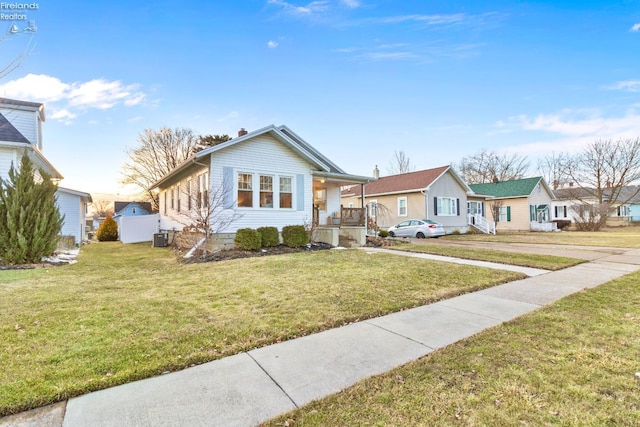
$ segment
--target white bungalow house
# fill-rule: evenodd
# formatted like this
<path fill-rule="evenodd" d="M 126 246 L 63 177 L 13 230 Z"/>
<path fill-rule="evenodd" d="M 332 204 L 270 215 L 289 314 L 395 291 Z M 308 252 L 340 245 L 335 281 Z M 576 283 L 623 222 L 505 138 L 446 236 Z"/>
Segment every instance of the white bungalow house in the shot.
<path fill-rule="evenodd" d="M 336 245 L 340 234 L 348 234 L 360 243 L 364 243 L 366 233 L 363 210 L 354 209 L 341 216 L 340 188 L 345 185 L 364 184 L 374 178 L 348 174 L 287 127 L 270 125 L 249 133 L 242 128 L 236 138 L 198 152 L 156 183 L 153 188 L 159 190 L 160 231 L 179 231 L 201 218 L 204 209 L 213 212 L 207 218 L 212 230 L 221 238 L 231 239 L 238 229 L 274 226 L 280 231 L 286 225 L 317 225 L 316 240 Z M 343 217 L 343 221 L 333 222 L 334 217 Z"/>
<path fill-rule="evenodd" d="M 16 100 L 5 98 L 0 98 L 0 177 L 6 180 L 11 166 L 18 167 L 23 155 L 27 155 L 37 169 L 41 169 L 52 177 L 55 182 L 64 178 L 42 153 L 43 141 L 42 124 L 46 121 L 44 105 L 39 103 Z M 74 190 L 59 188 L 57 194 L 59 211 L 65 218 L 61 234 L 73 236 L 76 244 L 80 244 L 84 235 L 86 204 L 91 201 L 91 196 L 87 193 L 79 192 Z"/>

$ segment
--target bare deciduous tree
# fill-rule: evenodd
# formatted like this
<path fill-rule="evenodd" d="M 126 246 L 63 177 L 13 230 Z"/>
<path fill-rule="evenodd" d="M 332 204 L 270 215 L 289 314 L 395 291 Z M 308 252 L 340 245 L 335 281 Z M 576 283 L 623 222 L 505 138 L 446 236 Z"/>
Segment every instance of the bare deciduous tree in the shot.
<path fill-rule="evenodd" d="M 242 217 L 234 208 L 230 201 L 233 199 L 232 194 L 233 189 L 222 186 L 215 187 L 210 190 L 200 192 L 196 186 L 187 186 L 179 197 L 182 201 L 186 202 L 186 206 L 174 215 L 175 219 L 185 226 L 185 231 L 191 231 L 204 236 L 203 253 L 206 256 L 208 244 L 213 236 L 227 228 L 230 225 Z"/>
<path fill-rule="evenodd" d="M 494 200 L 490 206 L 490 211 L 496 230 L 500 217 L 500 213 L 504 205 L 504 201 L 502 200 Z"/>
<path fill-rule="evenodd" d="M 568 191 L 572 198 L 580 202 L 572 208 L 578 214 L 575 220 L 579 229 L 599 230 L 606 221 L 611 212 L 611 206 L 617 204 L 625 204 L 640 192 L 640 187 L 630 192 L 623 192 L 624 188 L 640 181 L 640 138 L 635 139 L 607 140 L 600 140 L 591 144 L 580 153 L 572 157 L 567 165 L 566 172 L 569 178 L 576 183 L 575 190 Z"/>
<path fill-rule="evenodd" d="M 100 217 L 105 217 L 109 215 L 113 216 L 115 214 L 114 209 L 114 203 L 108 200 L 97 200 L 92 203 L 92 207 L 94 214 Z"/>
<path fill-rule="evenodd" d="M 183 128 L 172 129 L 165 127 L 158 130 L 148 129 L 138 135 L 138 147 L 126 150 L 130 161 L 124 163 L 122 171 L 123 177 L 121 181 L 124 184 L 131 184 L 140 188 L 141 192 L 151 201 L 154 211 L 159 208 L 158 194 L 151 190 L 152 185 L 170 172 L 196 152 L 199 148 L 200 139 L 192 130 Z"/>
<path fill-rule="evenodd" d="M 565 153 L 560 153 L 552 152 L 538 160 L 538 171 L 544 178 L 547 183 L 555 190 L 561 187 L 568 177 L 567 172 L 568 164 L 570 160 L 569 156 Z"/>
<path fill-rule="evenodd" d="M 526 157 L 515 154 L 510 155 L 506 154 L 498 154 L 494 152 L 484 149 L 472 156 L 462 158 L 457 168 L 461 176 L 466 182 L 471 184 L 492 182 L 495 179 L 503 181 L 523 178 L 529 167 L 529 163 Z"/>
<path fill-rule="evenodd" d="M 404 151 L 400 150 L 401 151 L 394 151 L 393 159 L 391 159 L 387 168 L 387 172 L 391 175 L 400 174 L 414 171 L 415 167 L 411 163 L 410 159 Z"/>

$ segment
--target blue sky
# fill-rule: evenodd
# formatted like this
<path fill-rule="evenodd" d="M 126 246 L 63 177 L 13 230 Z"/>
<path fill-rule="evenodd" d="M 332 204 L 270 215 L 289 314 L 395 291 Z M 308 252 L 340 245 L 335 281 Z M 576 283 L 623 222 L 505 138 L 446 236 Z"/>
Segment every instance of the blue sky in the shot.
<path fill-rule="evenodd" d="M 126 147 L 135 147 L 137 135 L 147 128 L 188 127 L 200 134 L 237 134 L 238 129 L 254 130 L 270 124 L 285 124 L 348 172 L 368 176 L 376 163 L 384 176 L 395 149 L 404 151 L 418 170 L 454 163 L 483 149 L 526 155 L 534 166 L 538 157 L 552 151 L 575 152 L 596 139 L 640 137 L 640 2 L 541 1 L 523 2 L 491 1 L 278 0 L 89 2 L 60 0 L 37 2 L 38 10 L 2 10 L 0 14 L 25 14 L 27 19 L 0 20 L 7 29 L 14 23 L 21 29 L 33 20 L 38 28 L 34 36 L 17 33 L 0 42 L 1 59 L 7 62 L 27 47 L 30 53 L 18 69 L 0 79 L 0 96 L 46 103 L 47 120 L 44 126 L 44 153 L 65 177 L 60 185 L 88 192 L 128 192 L 118 184 Z"/>

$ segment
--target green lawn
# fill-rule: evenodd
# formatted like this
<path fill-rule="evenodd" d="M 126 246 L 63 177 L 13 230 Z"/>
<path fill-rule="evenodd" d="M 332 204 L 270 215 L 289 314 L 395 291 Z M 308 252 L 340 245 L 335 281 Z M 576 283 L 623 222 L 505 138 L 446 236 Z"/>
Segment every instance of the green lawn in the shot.
<path fill-rule="evenodd" d="M 342 392 L 312 403 L 298 410 L 265 424 L 272 426 L 292 425 L 309 426 L 391 425 L 398 426 L 595 426 L 640 426 L 640 379 L 636 373 L 640 372 L 640 271 L 592 289 L 568 297 L 554 304 L 434 352 L 422 359 L 381 375 L 364 380 Z"/>
<path fill-rule="evenodd" d="M 200 363 L 279 341 L 426 303 L 521 278 L 517 273 L 437 262 L 384 254 L 370 254 L 357 250 L 292 254 L 203 264 L 179 264 L 170 250 L 150 248 L 148 244 L 130 245 L 103 242 L 83 247 L 77 265 L 21 271 L 0 271 L 0 414 L 6 415 L 92 391 Z"/>
<path fill-rule="evenodd" d="M 395 246 L 389 246 L 388 249 L 411 252 L 435 254 L 438 255 L 500 263 L 528 267 L 552 270 L 554 271 L 576 265 L 586 261 L 572 258 L 545 255 L 531 254 L 485 249 L 480 249 L 468 247 L 448 246 L 420 242 L 422 243 L 402 243 Z"/>
<path fill-rule="evenodd" d="M 460 235 L 451 235 L 440 238 L 453 241 L 459 240 L 464 241 L 483 241 L 517 243 L 557 244 L 564 245 L 594 246 L 607 247 L 636 248 L 640 248 L 640 226 L 631 226 L 627 227 L 617 227 L 605 228 L 599 232 L 581 232 L 577 231 L 545 232 L 498 233 L 497 235 L 476 234 Z"/>

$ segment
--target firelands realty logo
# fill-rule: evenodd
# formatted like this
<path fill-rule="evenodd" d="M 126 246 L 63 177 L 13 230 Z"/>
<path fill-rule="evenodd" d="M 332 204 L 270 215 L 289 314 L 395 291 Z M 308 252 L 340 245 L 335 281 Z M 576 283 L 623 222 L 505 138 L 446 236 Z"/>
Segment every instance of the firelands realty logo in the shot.
<path fill-rule="evenodd" d="M 0 2 L 0 20 L 15 21 L 28 21 L 28 16 L 27 12 L 35 11 L 39 9 L 39 3 L 20 3 Z"/>

